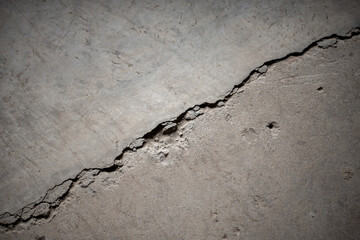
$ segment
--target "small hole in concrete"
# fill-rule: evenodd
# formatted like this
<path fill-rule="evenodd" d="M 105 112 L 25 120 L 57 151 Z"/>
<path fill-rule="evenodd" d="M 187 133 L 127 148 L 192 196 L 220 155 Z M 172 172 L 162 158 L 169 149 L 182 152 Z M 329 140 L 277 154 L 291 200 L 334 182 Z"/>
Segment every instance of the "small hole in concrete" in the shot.
<path fill-rule="evenodd" d="M 279 127 L 277 122 L 270 122 L 267 126 L 269 129 L 278 128 Z"/>
<path fill-rule="evenodd" d="M 323 92 L 323 87 L 319 87 L 318 89 L 317 87 L 317 91 L 321 92 L 322 90 Z"/>

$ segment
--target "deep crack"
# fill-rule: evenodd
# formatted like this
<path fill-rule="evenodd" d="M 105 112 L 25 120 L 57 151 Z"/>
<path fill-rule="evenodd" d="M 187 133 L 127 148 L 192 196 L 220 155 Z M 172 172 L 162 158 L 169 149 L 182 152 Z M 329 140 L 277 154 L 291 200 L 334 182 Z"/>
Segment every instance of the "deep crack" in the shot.
<path fill-rule="evenodd" d="M 30 221 L 32 219 L 45 219 L 50 217 L 58 207 L 69 195 L 72 188 L 77 184 L 83 187 L 88 187 L 94 181 L 93 179 L 102 172 L 112 172 L 120 170 L 123 166 L 122 159 L 125 153 L 135 151 L 143 147 L 158 135 L 176 132 L 178 129 L 173 127 L 185 121 L 191 121 L 203 113 L 202 109 L 209 108 L 216 108 L 224 106 L 229 99 L 246 85 L 254 74 L 262 74 L 266 72 L 268 67 L 279 62 L 289 58 L 300 56 L 308 52 L 312 48 L 317 46 L 324 49 L 332 46 L 339 40 L 346 40 L 358 35 L 360 35 L 360 27 L 356 27 L 343 36 L 335 34 L 325 37 L 313 42 L 300 52 L 289 53 L 284 57 L 268 61 L 251 71 L 247 77 L 240 83 L 236 85 L 226 94 L 224 98 L 211 103 L 206 102 L 187 109 L 178 116 L 168 121 L 162 122 L 153 129 L 131 143 L 115 158 L 112 165 L 101 168 L 88 168 L 84 169 L 73 178 L 68 179 L 48 190 L 45 195 L 35 202 L 29 204 L 16 212 L 12 214 L 7 212 L 3 213 L 0 217 L 0 226 L 4 227 L 6 231 L 14 229 L 14 227 L 21 223 Z M 276 122 L 271 122 L 266 126 L 270 129 L 278 126 Z M 316 90 L 323 91 L 322 86 Z M 172 126 L 172 130 L 168 131 L 170 125 Z M 135 143 L 138 139 L 141 143 Z"/>

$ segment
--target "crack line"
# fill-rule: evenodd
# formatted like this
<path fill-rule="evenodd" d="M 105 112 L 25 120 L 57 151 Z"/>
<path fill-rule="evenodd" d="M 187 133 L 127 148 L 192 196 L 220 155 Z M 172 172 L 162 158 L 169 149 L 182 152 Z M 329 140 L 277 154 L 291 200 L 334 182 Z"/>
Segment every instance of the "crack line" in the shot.
<path fill-rule="evenodd" d="M 143 147 L 145 143 L 151 141 L 159 134 L 170 134 L 177 131 L 177 126 L 184 121 L 192 120 L 203 113 L 202 109 L 222 107 L 231 97 L 243 88 L 250 82 L 251 77 L 255 74 L 261 74 L 265 73 L 268 67 L 279 62 L 287 59 L 290 57 L 295 57 L 303 55 L 309 51 L 313 47 L 327 48 L 333 45 L 334 41 L 350 39 L 355 36 L 360 35 L 360 26 L 354 28 L 344 35 L 333 34 L 322 38 L 313 42 L 301 51 L 289 53 L 286 56 L 268 61 L 251 71 L 246 78 L 232 88 L 223 98 L 211 103 L 206 102 L 187 109 L 178 116 L 168 121 L 162 122 L 153 129 L 142 136 L 136 139 L 126 147 L 122 151 L 114 160 L 113 164 L 109 166 L 101 168 L 85 168 L 73 178 L 66 179 L 61 183 L 48 190 L 45 195 L 38 200 L 27 205 L 13 214 L 6 212 L 0 215 L 0 225 L 7 231 L 13 230 L 18 224 L 27 222 L 33 219 L 48 219 L 55 211 L 58 207 L 69 195 L 72 188 L 77 184 L 83 187 L 87 187 L 94 181 L 93 179 L 102 172 L 114 172 L 120 170 L 124 166 L 122 159 L 125 153 L 134 151 Z"/>

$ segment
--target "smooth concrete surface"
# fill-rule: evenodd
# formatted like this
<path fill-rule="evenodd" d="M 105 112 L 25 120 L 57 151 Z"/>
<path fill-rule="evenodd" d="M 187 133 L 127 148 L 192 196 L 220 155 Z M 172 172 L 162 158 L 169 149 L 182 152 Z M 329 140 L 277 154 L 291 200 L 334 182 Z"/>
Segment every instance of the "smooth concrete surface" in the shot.
<path fill-rule="evenodd" d="M 77 175 L 82 169 L 109 166 L 118 154 L 136 138 L 153 129 L 157 124 L 176 116 L 188 108 L 200 103 L 215 101 L 246 77 L 250 71 L 267 61 L 282 57 L 294 51 L 300 51 L 315 40 L 331 34 L 343 34 L 360 24 L 360 1 L 269 1 L 265 0 L 259 1 L 107 1 L 15 1 L 1 0 L 0 5 L 0 112 L 1 149 L 0 168 L 0 213 L 7 212 L 13 213 L 26 205 L 39 199 L 49 189 Z"/>
<path fill-rule="evenodd" d="M 254 74 L 248 83 L 221 107 L 201 109 L 204 113 L 193 120 L 181 122 L 178 131 L 170 135 L 160 133 L 135 152 L 127 152 L 123 158 L 124 166 L 118 171 L 102 172 L 86 185 L 80 182 L 74 186 L 59 208 L 52 212 L 48 219 L 35 219 L 19 225 L 12 231 L 0 235 L 0 239 L 110 239 L 243 239 L 284 239 L 301 240 L 305 239 L 330 240 L 340 239 L 357 240 L 360 235 L 360 157 L 360 36 L 344 41 L 339 41 L 331 47 L 325 49 L 315 46 L 302 56 L 292 57 L 272 65 L 262 74 Z"/>

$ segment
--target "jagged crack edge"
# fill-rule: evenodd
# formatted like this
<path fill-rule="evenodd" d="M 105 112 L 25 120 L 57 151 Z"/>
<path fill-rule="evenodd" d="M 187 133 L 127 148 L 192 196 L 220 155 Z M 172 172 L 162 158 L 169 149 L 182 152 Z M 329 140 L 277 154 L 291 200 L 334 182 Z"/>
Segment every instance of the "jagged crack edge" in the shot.
<path fill-rule="evenodd" d="M 70 180 L 72 182 L 66 192 L 56 200 L 59 203 L 50 207 L 50 215 L 43 217 L 36 217 L 32 216 L 26 220 L 21 219 L 21 214 L 19 215 L 17 220 L 10 224 L 0 224 L 0 226 L 4 227 L 8 230 L 12 230 L 17 225 L 23 222 L 27 222 L 33 219 L 43 218 L 48 218 L 51 214 L 66 198 L 69 195 L 70 191 L 81 178 L 85 174 L 88 172 L 98 170 L 97 176 L 101 172 L 113 172 L 122 168 L 123 164 L 121 160 L 126 152 L 130 152 L 134 151 L 129 146 L 124 148 L 120 154 L 115 158 L 112 165 L 101 168 L 85 168 L 73 178 L 66 179 L 61 183 L 47 190 L 46 194 L 38 200 L 27 205 L 13 214 L 6 212 L 0 215 L 0 219 L 6 214 L 13 216 L 32 205 L 34 210 L 39 204 L 44 203 L 44 200 L 49 193 L 51 191 Z M 222 98 L 212 103 L 206 102 L 195 105 L 200 107 L 200 109 L 207 108 L 216 108 L 219 102 L 226 102 L 240 89 L 246 85 L 254 74 L 258 73 L 257 69 L 265 65 L 270 66 L 287 59 L 291 57 L 295 57 L 303 55 L 308 52 L 311 48 L 316 47 L 319 42 L 329 39 L 345 40 L 350 39 L 355 36 L 360 35 L 360 25 L 350 30 L 347 34 L 343 35 L 333 34 L 319 39 L 313 42 L 301 51 L 289 53 L 283 57 L 267 61 L 260 66 L 251 71 L 246 78 L 236 85 Z M 185 120 L 184 118 L 187 112 L 193 109 L 195 106 L 187 109 L 175 118 L 169 121 L 165 121 L 160 123 L 150 131 L 144 134 L 141 138 L 148 140 L 152 139 L 163 130 L 165 123 L 169 122 L 180 123 Z"/>

